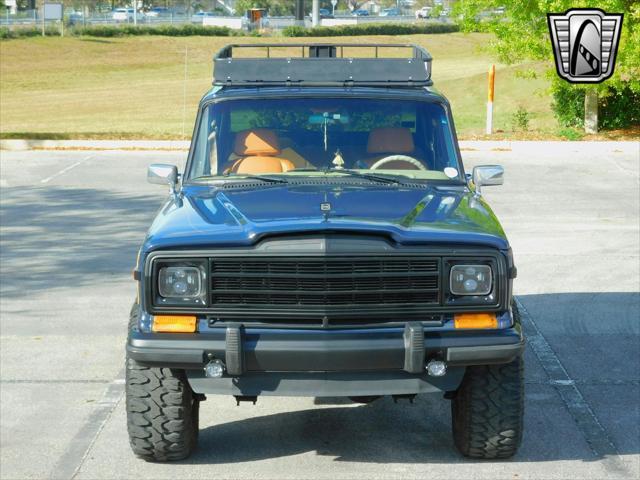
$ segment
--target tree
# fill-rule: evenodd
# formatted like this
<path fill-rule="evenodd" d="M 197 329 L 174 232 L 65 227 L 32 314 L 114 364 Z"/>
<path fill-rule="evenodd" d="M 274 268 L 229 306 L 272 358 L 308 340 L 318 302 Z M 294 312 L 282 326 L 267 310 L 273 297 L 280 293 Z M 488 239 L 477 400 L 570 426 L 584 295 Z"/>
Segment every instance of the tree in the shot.
<path fill-rule="evenodd" d="M 529 0 L 525 2 L 518 0 L 465 0 L 456 3 L 455 12 L 460 17 L 462 31 L 475 31 L 480 30 L 493 32 L 497 39 L 490 45 L 502 62 L 510 64 L 527 59 L 541 60 L 547 62 L 549 74 L 552 78 L 552 93 L 555 99 L 553 107 L 561 123 L 576 125 L 580 123 L 573 115 L 563 115 L 567 96 L 574 98 L 573 105 L 584 99 L 585 92 L 595 91 L 601 100 L 600 109 L 619 119 L 604 118 L 604 125 L 613 128 L 638 124 L 640 97 L 640 3 L 636 0 L 601 0 L 596 2 L 588 0 Z M 609 13 L 623 13 L 624 17 L 614 75 L 604 83 L 593 85 L 575 85 L 558 78 L 555 72 L 553 53 L 546 18 L 546 13 L 562 13 L 571 8 L 599 8 Z M 504 14 L 497 11 L 504 6 Z M 563 121 L 569 117 L 574 121 Z"/>
<path fill-rule="evenodd" d="M 360 7 L 366 3 L 366 0 L 347 0 L 347 6 L 350 11 L 353 12 L 359 9 L 360 9 Z"/>

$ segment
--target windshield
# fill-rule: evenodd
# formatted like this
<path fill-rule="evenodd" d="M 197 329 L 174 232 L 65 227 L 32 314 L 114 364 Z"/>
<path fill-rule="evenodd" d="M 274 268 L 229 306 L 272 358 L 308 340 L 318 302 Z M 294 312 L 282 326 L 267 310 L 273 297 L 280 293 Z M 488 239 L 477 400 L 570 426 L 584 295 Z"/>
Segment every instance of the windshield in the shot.
<path fill-rule="evenodd" d="M 342 171 L 369 173 L 391 177 L 451 181 L 459 182 L 462 178 L 447 113 L 441 104 L 426 101 L 355 98 L 287 98 L 283 99 L 254 99 L 222 101 L 205 106 L 201 115 L 187 178 L 191 180 L 233 175 L 316 175 Z"/>

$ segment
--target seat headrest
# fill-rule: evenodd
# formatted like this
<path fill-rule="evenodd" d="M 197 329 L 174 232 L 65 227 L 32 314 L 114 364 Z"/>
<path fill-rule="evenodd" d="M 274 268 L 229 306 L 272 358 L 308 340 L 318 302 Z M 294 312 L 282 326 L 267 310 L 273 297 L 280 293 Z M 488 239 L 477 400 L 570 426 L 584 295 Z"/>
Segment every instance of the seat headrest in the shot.
<path fill-rule="evenodd" d="M 401 127 L 380 127 L 372 130 L 368 136 L 367 152 L 371 154 L 388 153 L 400 154 L 411 153 L 414 151 L 414 144 L 412 134 L 410 129 Z"/>
<path fill-rule="evenodd" d="M 265 156 L 277 155 L 281 152 L 277 136 L 273 130 L 259 128 L 241 131 L 236 134 L 234 149 L 234 154 L 241 156 L 258 156 L 267 155 Z"/>
<path fill-rule="evenodd" d="M 279 173 L 286 172 L 295 168 L 295 167 L 289 160 L 282 158 L 270 156 L 248 156 L 237 161 L 232 168 L 232 171 L 242 174 L 256 174 Z"/>

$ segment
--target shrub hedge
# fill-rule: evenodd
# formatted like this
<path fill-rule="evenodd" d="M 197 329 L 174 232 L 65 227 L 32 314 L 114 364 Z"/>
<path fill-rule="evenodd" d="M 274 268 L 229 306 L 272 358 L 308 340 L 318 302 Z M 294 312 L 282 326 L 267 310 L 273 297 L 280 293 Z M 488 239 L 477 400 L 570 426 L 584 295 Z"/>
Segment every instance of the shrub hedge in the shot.
<path fill-rule="evenodd" d="M 26 27 L 22 28 L 10 29 L 6 27 L 0 27 L 0 39 L 10 39 L 42 36 L 42 28 Z M 51 27 L 47 26 L 45 30 L 45 36 L 60 36 L 60 31 L 59 27 Z"/>
<path fill-rule="evenodd" d="M 282 35 L 286 37 L 320 37 L 343 36 L 380 35 L 395 35 L 428 34 L 458 32 L 459 28 L 457 24 L 435 23 L 413 23 L 409 24 L 391 23 L 368 23 L 366 24 L 319 27 L 308 28 L 300 26 L 291 26 L 287 27 L 282 30 Z"/>
<path fill-rule="evenodd" d="M 604 130 L 625 128 L 640 125 L 640 94 L 633 92 L 630 88 L 626 87 L 620 90 L 609 87 L 605 95 L 601 94 L 598 103 L 598 127 Z M 552 108 L 559 123 L 565 127 L 584 127 L 584 106 L 585 90 L 566 83 L 562 80 L 557 79 L 553 81 L 552 90 L 553 101 Z"/>
<path fill-rule="evenodd" d="M 640 94 L 632 91 L 628 86 L 620 90 L 609 89 L 609 95 L 600 99 L 599 104 L 599 128 L 606 129 L 617 129 L 640 125 Z"/>
<path fill-rule="evenodd" d="M 182 25 L 160 25 L 156 26 L 140 25 L 136 26 L 132 25 L 108 25 L 78 26 L 65 28 L 65 34 L 81 36 L 104 37 L 113 37 L 149 35 L 172 36 L 180 37 L 185 36 L 229 36 L 234 35 L 233 31 L 226 27 L 196 25 L 188 24 Z M 41 36 L 42 32 L 41 28 L 35 28 L 31 27 L 10 29 L 6 27 L 0 27 L 0 39 L 10 39 Z M 44 33 L 48 36 L 55 36 L 60 35 L 60 31 L 59 27 L 47 27 Z"/>
<path fill-rule="evenodd" d="M 132 25 L 113 26 L 113 25 L 78 26 L 73 29 L 73 35 L 100 37 L 143 36 L 148 35 L 171 36 L 179 37 L 186 36 L 229 36 L 232 34 L 230 29 L 226 27 L 185 24 L 181 25 L 162 25 L 154 26 L 140 25 L 136 26 Z"/>
<path fill-rule="evenodd" d="M 282 35 L 286 37 L 350 36 L 369 35 L 398 35 L 448 33 L 459 31 L 459 27 L 454 24 L 437 23 L 415 23 L 409 24 L 387 23 L 372 23 L 366 24 L 308 28 L 299 26 L 292 26 L 282 29 Z M 237 32 L 225 27 L 186 24 L 182 25 L 126 25 L 108 25 L 76 26 L 66 29 L 66 33 L 73 35 L 101 37 L 115 37 L 149 35 L 172 36 L 225 36 L 246 35 L 246 32 Z M 25 28 L 9 29 L 5 27 L 0 27 L 0 39 L 6 39 L 41 36 L 41 28 Z M 59 35 L 59 29 L 55 27 L 47 27 L 45 35 Z"/>
<path fill-rule="evenodd" d="M 585 93 L 583 89 L 574 88 L 564 80 L 554 79 L 552 85 L 551 91 L 552 95 L 552 109 L 560 125 L 564 127 L 582 127 L 584 124 L 584 101 Z"/>

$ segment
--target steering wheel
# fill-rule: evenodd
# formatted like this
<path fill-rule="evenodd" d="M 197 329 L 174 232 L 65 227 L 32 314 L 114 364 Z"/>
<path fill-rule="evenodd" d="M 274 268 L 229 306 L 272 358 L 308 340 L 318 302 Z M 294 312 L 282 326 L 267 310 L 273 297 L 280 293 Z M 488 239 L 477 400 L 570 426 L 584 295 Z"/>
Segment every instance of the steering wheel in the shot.
<path fill-rule="evenodd" d="M 370 170 L 377 170 L 382 166 L 388 163 L 396 161 L 400 161 L 408 163 L 416 167 L 420 170 L 427 170 L 427 168 L 418 160 L 412 157 L 405 155 L 390 155 L 376 161 L 370 168 Z"/>

